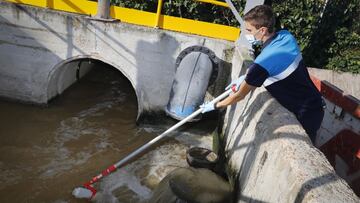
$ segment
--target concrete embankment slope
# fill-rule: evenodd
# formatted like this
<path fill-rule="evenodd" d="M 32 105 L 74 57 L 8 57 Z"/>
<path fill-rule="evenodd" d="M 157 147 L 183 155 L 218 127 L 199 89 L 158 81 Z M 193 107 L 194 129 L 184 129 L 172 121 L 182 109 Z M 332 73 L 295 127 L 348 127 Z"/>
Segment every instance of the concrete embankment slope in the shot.
<path fill-rule="evenodd" d="M 359 202 L 359 199 L 350 188 L 346 182 L 338 176 L 323 154 L 311 144 L 310 140 L 298 122 L 294 115 L 281 106 L 275 99 L 271 97 L 265 89 L 262 87 L 257 89 L 236 105 L 228 108 L 225 117 L 223 127 L 223 131 L 225 150 L 225 154 L 228 161 L 228 171 L 230 179 L 235 186 L 238 202 Z M 244 59 L 239 52 L 235 52 L 233 62 L 233 71 L 232 76 L 235 77 L 239 72 L 243 72 L 242 68 Z"/>

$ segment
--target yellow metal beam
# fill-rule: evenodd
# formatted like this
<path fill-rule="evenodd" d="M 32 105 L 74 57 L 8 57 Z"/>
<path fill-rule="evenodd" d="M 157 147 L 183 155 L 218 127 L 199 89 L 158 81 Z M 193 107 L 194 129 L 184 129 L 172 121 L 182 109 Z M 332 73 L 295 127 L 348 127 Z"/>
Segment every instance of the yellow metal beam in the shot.
<path fill-rule="evenodd" d="M 164 15 L 162 15 L 154 13 L 114 6 L 111 6 L 110 11 L 111 18 L 118 19 L 122 22 L 145 26 L 154 27 L 154 22 L 158 17 L 158 27 L 163 29 L 193 34 L 225 40 L 234 41 L 238 38 L 240 32 L 239 28 L 210 23 L 188 19 Z M 88 15 L 95 15 L 97 8 L 97 2 L 82 0 L 73 1 L 69 0 L 7 0 L 5 1 L 16 3 L 24 4 L 63 11 Z M 205 0 L 209 2 L 214 0 Z"/>
<path fill-rule="evenodd" d="M 96 14 L 97 6 L 97 2 L 90 1 L 84 0 L 70 1 L 72 0 L 6 0 L 6 1 L 15 3 L 26 4 L 28 5 L 40 7 L 53 9 L 63 11 L 82 14 L 90 15 L 94 15 Z"/>
<path fill-rule="evenodd" d="M 214 38 L 223 39 L 231 41 L 235 41 L 239 36 L 240 32 L 240 29 L 238 28 L 210 23 L 198 21 L 187 19 L 179 18 L 165 15 L 164 17 L 163 15 L 163 20 L 161 28 L 169 30 L 194 34 L 210 37 Z"/>
<path fill-rule="evenodd" d="M 229 8 L 228 4 L 227 3 L 214 0 L 195 0 L 201 2 L 208 3 L 224 7 Z"/>

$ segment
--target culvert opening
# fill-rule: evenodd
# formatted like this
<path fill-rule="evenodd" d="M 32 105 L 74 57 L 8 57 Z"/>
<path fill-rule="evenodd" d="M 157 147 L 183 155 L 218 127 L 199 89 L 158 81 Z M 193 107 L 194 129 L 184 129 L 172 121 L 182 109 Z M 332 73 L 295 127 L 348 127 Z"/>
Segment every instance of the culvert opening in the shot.
<path fill-rule="evenodd" d="M 0 101 L 0 133 L 0 153 L 0 172 L 7 175 L 0 177 L 2 183 L 0 189 L 0 202 L 72 202 L 76 200 L 70 195 L 72 190 L 77 185 L 81 184 L 104 168 L 125 156 L 155 136 L 155 133 L 144 129 L 138 128 L 135 122 L 137 114 L 137 101 L 135 93 L 129 81 L 119 70 L 100 61 L 91 60 L 92 68 L 89 72 L 63 91 L 45 107 L 33 106 L 15 103 Z M 58 75 L 57 84 L 65 84 L 60 81 L 76 80 L 77 65 L 80 61 L 83 67 L 89 60 L 78 60 L 66 64 L 58 69 L 65 71 Z M 128 190 L 124 190 L 125 197 L 130 201 L 147 194 L 146 188 L 140 187 L 134 195 Z M 135 188 L 141 185 L 139 177 L 128 175 L 129 179 L 122 180 L 127 188 Z M 71 63 L 75 65 L 71 68 Z"/>
<path fill-rule="evenodd" d="M 129 80 L 118 70 L 112 66 L 99 60 L 89 59 L 82 59 L 69 62 L 58 68 L 61 72 L 57 78 L 57 89 L 60 90 L 56 98 L 50 101 L 50 104 L 67 100 L 70 102 L 76 102 L 85 101 L 90 104 L 93 102 L 105 102 L 104 107 L 107 103 L 109 105 L 120 104 L 125 107 L 130 112 L 124 112 L 124 116 L 130 116 L 129 120 L 135 120 L 137 112 L 137 99 L 133 88 Z M 135 117 L 131 117 L 130 115 L 135 115 Z"/>
<path fill-rule="evenodd" d="M 165 129 L 154 126 L 138 127 L 135 122 L 137 114 L 137 102 L 135 93 L 130 83 L 120 71 L 109 65 L 99 61 L 91 60 L 91 64 L 95 64 L 92 70 L 77 79 L 77 65 L 81 60 L 76 60 L 58 68 L 65 72 L 57 76 L 56 84 L 61 84 L 61 81 L 76 80 L 73 84 L 63 89 L 57 97 L 50 101 L 47 107 L 32 106 L 0 101 L 0 119 L 2 123 L 0 127 L 0 153 L 0 172 L 8 175 L 1 177 L 0 202 L 6 202 L 10 200 L 14 202 L 52 202 L 63 201 L 70 202 L 75 201 L 71 194 L 72 190 L 110 165 L 116 162 L 161 133 Z M 101 201 L 107 202 L 114 198 L 124 202 L 140 202 L 147 199 L 151 194 L 151 190 L 155 188 L 162 178 L 176 167 L 186 167 L 185 153 L 189 146 L 197 144 L 203 140 L 201 129 L 193 135 L 187 131 L 200 123 L 196 123 L 177 133 L 178 139 L 169 139 L 114 173 L 96 185 L 103 195 L 99 197 Z M 81 62 L 80 69 L 90 61 L 86 59 Z M 210 125 L 202 124 L 204 129 Z M 211 143 L 205 147 L 212 148 Z M 69 66 L 72 62 L 74 66 Z"/>

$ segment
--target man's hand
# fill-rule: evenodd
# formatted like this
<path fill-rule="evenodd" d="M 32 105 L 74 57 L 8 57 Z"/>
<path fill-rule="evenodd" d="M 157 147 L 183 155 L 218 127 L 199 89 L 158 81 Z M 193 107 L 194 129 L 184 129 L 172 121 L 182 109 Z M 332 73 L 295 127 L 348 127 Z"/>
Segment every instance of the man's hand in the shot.
<path fill-rule="evenodd" d="M 212 111 L 216 109 L 215 105 L 217 104 L 213 102 L 207 102 L 209 103 L 204 103 L 201 105 L 200 106 L 201 110 L 202 108 L 202 113 L 204 113 Z"/>
<path fill-rule="evenodd" d="M 233 92 L 237 92 L 239 89 L 241 84 L 244 80 L 245 79 L 245 75 L 243 75 L 238 78 L 232 81 L 225 89 L 226 90 L 230 89 L 231 88 Z"/>

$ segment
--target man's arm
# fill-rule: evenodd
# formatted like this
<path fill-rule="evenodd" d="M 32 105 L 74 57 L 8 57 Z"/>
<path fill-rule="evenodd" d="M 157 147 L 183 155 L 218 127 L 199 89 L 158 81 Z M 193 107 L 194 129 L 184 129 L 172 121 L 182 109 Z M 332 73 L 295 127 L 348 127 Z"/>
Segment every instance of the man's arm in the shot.
<path fill-rule="evenodd" d="M 225 99 L 217 103 L 216 104 L 216 108 L 220 108 L 225 107 L 229 105 L 231 105 L 243 99 L 248 93 L 256 88 L 256 86 L 249 85 L 245 80 L 241 85 L 238 91 L 233 94 L 229 96 Z"/>

